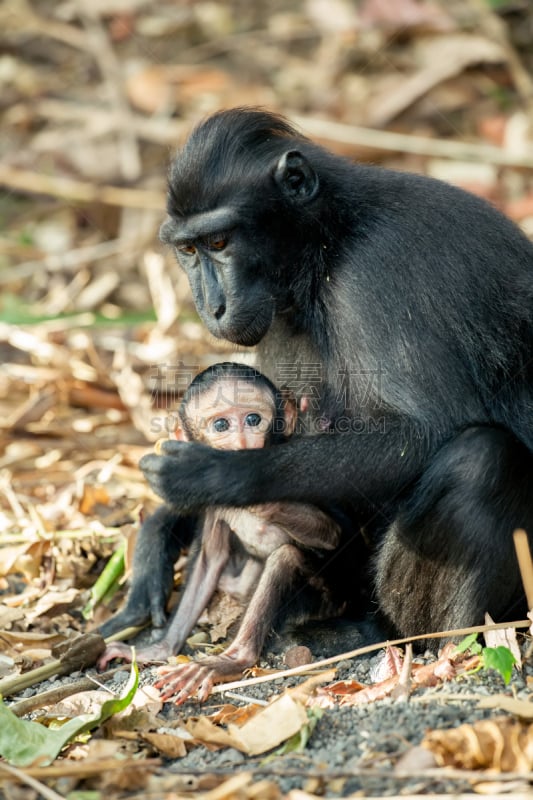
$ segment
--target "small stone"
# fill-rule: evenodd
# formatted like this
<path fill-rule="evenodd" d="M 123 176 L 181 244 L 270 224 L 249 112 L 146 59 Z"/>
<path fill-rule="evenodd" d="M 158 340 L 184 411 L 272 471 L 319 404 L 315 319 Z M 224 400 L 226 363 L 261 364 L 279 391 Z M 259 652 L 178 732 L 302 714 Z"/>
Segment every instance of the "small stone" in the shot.
<path fill-rule="evenodd" d="M 293 646 L 286 651 L 284 657 L 284 662 L 288 668 L 292 668 L 302 666 L 313 662 L 313 656 L 310 649 L 305 646 Z"/>

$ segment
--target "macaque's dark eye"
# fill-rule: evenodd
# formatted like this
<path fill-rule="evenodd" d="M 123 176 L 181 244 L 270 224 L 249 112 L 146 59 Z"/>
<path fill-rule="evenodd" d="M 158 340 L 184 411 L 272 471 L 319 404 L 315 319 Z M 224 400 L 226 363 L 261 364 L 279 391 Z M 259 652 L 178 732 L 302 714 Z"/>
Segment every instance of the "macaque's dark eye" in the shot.
<path fill-rule="evenodd" d="M 176 250 L 180 253 L 187 255 L 192 255 L 196 254 L 197 250 L 196 246 L 192 243 L 186 242 L 176 246 Z"/>
<path fill-rule="evenodd" d="M 209 249 L 221 251 L 226 247 L 228 240 L 226 236 L 219 234 L 215 234 L 207 238 L 207 245 Z"/>
<path fill-rule="evenodd" d="M 230 427 L 229 421 L 225 418 L 218 418 L 213 422 L 213 426 L 214 430 L 218 433 L 226 432 Z"/>
<path fill-rule="evenodd" d="M 246 416 L 245 420 L 245 424 L 250 427 L 257 427 L 261 424 L 262 418 L 258 413 L 251 413 Z"/>

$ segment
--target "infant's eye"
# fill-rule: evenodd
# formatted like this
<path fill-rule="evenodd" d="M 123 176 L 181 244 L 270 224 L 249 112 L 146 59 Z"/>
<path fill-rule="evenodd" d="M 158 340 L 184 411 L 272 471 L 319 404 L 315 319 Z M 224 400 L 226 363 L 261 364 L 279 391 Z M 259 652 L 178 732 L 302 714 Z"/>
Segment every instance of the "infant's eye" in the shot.
<path fill-rule="evenodd" d="M 221 433 L 229 430 L 230 426 L 229 420 L 225 418 L 217 418 L 213 423 L 213 428 L 217 433 Z"/>
<path fill-rule="evenodd" d="M 192 255 L 196 254 L 197 250 L 196 246 L 190 242 L 186 242 L 176 246 L 177 252 L 187 255 Z"/>
<path fill-rule="evenodd" d="M 250 427 L 257 427 L 261 424 L 262 418 L 258 413 L 251 413 L 246 416 L 245 420 L 245 424 Z"/>

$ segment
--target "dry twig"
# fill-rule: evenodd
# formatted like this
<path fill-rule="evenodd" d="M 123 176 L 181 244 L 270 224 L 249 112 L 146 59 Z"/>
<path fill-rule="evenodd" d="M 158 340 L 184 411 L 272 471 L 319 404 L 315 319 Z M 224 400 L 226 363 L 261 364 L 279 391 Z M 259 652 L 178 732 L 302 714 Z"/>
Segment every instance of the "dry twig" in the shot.
<path fill-rule="evenodd" d="M 486 144 L 462 142 L 425 137 L 367 128 L 310 117 L 292 115 L 292 121 L 302 128 L 308 135 L 356 147 L 366 147 L 372 150 L 383 150 L 410 153 L 426 156 L 478 162 L 486 162 L 504 166 L 515 166 L 533 168 L 533 146 L 525 153 L 518 154 L 506 149 Z"/>
<path fill-rule="evenodd" d="M 36 194 L 43 194 L 66 199 L 73 202 L 94 203 L 132 208 L 149 209 L 164 211 L 165 205 L 165 193 L 157 191 L 141 189 L 127 188 L 96 184 L 63 177 L 46 175 L 5 165 L 0 165 L 0 184 L 15 190 Z"/>

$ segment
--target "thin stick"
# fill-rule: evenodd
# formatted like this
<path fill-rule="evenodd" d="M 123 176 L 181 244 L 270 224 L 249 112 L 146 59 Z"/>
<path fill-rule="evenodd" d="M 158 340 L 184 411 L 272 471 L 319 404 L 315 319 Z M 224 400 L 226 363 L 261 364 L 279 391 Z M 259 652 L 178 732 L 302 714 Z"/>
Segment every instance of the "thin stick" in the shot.
<path fill-rule="evenodd" d="M 66 177 L 46 175 L 5 165 L 0 165 L 0 184 L 12 189 L 35 194 L 44 194 L 56 197 L 61 197 L 71 201 L 85 203 L 95 203 L 132 208 L 151 209 L 163 211 L 165 207 L 165 193 L 153 190 L 131 189 L 74 180 Z"/>
<path fill-rule="evenodd" d="M 528 609 L 533 609 L 533 562 L 531 556 L 527 534 L 525 530 L 521 529 L 514 530 L 513 536 L 519 567 L 528 605 Z"/>
<path fill-rule="evenodd" d="M 463 637 L 472 633 L 482 633 L 488 630 L 499 630 L 509 628 L 530 628 L 531 620 L 519 620 L 521 621 L 499 623 L 467 627 L 427 634 L 423 634 L 394 640 L 384 641 L 363 647 L 305 665 L 271 673 L 259 677 L 217 685 L 211 690 L 211 694 L 221 693 L 228 690 L 239 689 L 250 686 L 300 674 L 304 672 L 309 672 L 310 668 L 316 670 L 344 660 L 350 659 L 382 649 L 388 646 L 394 646 L 427 639 L 444 638 L 454 638 Z"/>
<path fill-rule="evenodd" d="M 341 123 L 330 120 L 289 114 L 291 120 L 309 135 L 357 148 L 366 148 L 383 151 L 412 153 L 428 157 L 445 158 L 478 162 L 486 162 L 502 166 L 533 167 L 533 147 L 519 152 L 514 148 L 504 148 L 479 142 L 467 142 L 419 136 Z M 28 106 L 32 113 L 46 119 L 59 120 L 85 120 L 88 114 L 93 119 L 107 123 L 108 131 L 116 130 L 116 119 L 98 107 L 77 105 L 56 100 L 44 100 Z M 147 119 L 131 111 L 130 118 L 132 128 L 139 138 L 174 147 L 182 138 L 190 126 L 172 119 Z"/>
<path fill-rule="evenodd" d="M 89 676 L 78 679 L 68 684 L 64 684 L 55 689 L 48 690 L 41 693 L 14 703 L 9 706 L 9 710 L 17 716 L 22 716 L 38 708 L 49 705 L 53 705 L 70 696 L 77 693 L 93 690 L 95 685 L 100 685 L 112 678 L 117 672 L 125 670 L 123 665 L 114 668 L 97 676 L 98 683 Z"/>
<path fill-rule="evenodd" d="M 65 800 L 64 796 L 59 794 L 52 789 L 46 786 L 34 778 L 26 774 L 20 770 L 1 762 L 0 765 L 0 772 L 3 771 L 20 782 L 30 787 L 46 800 Z"/>
<path fill-rule="evenodd" d="M 504 166 L 516 166 L 533 167 L 533 147 L 519 154 L 513 151 L 491 145 L 438 139 L 354 126 L 317 118 L 292 115 L 291 119 L 310 136 L 322 138 L 356 147 L 360 146 L 372 149 L 410 153 L 431 157 L 438 157 L 478 162 L 482 161 Z"/>

